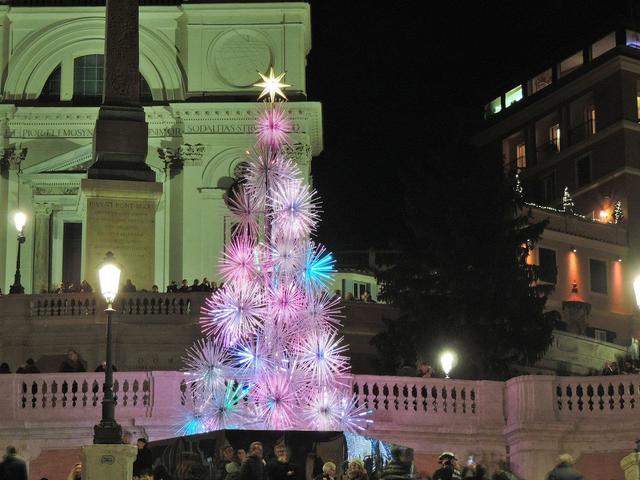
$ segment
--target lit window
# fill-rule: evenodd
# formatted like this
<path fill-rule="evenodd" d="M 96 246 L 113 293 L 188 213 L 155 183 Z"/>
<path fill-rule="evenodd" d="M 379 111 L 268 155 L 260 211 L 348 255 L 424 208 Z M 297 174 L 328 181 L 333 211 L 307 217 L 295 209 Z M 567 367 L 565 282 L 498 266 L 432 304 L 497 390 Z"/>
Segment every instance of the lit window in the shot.
<path fill-rule="evenodd" d="M 521 84 L 509 91 L 505 94 L 505 106 L 508 107 L 515 103 L 519 101 L 523 98 L 523 93 Z"/>
<path fill-rule="evenodd" d="M 626 45 L 630 47 L 636 48 L 640 48 L 640 33 L 631 30 L 627 30 L 626 33 Z"/>
<path fill-rule="evenodd" d="M 608 291 L 607 286 L 607 266 L 605 262 L 598 260 L 590 259 L 589 263 L 590 267 L 590 287 L 592 292 L 607 294 Z"/>
<path fill-rule="evenodd" d="M 594 43 L 591 48 L 591 58 L 594 59 L 598 57 L 604 53 L 614 48 L 616 44 L 615 32 L 611 32 L 611 33 L 602 38 Z"/>
<path fill-rule="evenodd" d="M 101 98 L 103 91 L 104 55 L 94 54 L 96 55 L 88 55 L 76 58 L 74 62 L 74 97 L 81 98 Z"/>
<path fill-rule="evenodd" d="M 485 118 L 498 113 L 501 111 L 502 107 L 501 101 L 501 97 L 497 97 L 488 104 L 485 107 Z"/>
<path fill-rule="evenodd" d="M 556 123 L 549 128 L 549 140 L 551 145 L 555 147 L 556 151 L 560 151 L 560 127 L 558 123 Z"/>
<path fill-rule="evenodd" d="M 530 80 L 531 93 L 535 93 L 544 88 L 552 83 L 552 70 L 548 69 L 534 77 L 534 78 Z"/>
<path fill-rule="evenodd" d="M 595 135 L 596 131 L 596 111 L 594 105 L 590 105 L 585 108 L 585 112 L 587 128 L 587 135 Z"/>
<path fill-rule="evenodd" d="M 559 78 L 573 71 L 579 67 L 583 64 L 583 53 L 580 51 L 564 60 L 559 64 L 558 74 Z"/>
<path fill-rule="evenodd" d="M 516 165 L 518 169 L 522 169 L 526 168 L 526 150 L 525 143 L 519 143 L 516 147 Z"/>
<path fill-rule="evenodd" d="M 599 341 L 603 342 L 607 342 L 607 331 L 605 330 L 598 329 L 594 329 L 594 338 Z"/>

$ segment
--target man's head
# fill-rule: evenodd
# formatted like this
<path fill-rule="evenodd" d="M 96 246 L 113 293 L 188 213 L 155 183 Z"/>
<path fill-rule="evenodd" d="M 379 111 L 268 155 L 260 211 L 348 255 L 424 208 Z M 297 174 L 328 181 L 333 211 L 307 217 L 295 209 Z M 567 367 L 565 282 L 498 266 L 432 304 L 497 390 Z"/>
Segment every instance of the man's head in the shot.
<path fill-rule="evenodd" d="M 7 446 L 6 449 L 6 455 L 9 456 L 13 456 L 17 455 L 17 451 L 16 447 L 12 446 Z"/>
<path fill-rule="evenodd" d="M 278 461 L 282 463 L 286 463 L 288 460 L 288 452 L 286 447 L 287 446 L 281 443 L 277 445 L 276 445 L 274 449 L 274 452 Z"/>
<path fill-rule="evenodd" d="M 35 365 L 35 361 L 31 358 L 29 358 L 26 360 L 26 364 L 30 366 L 31 366 Z"/>
<path fill-rule="evenodd" d="M 124 431 L 122 435 L 122 443 L 125 444 L 130 444 L 132 439 L 132 434 L 128 431 Z"/>
<path fill-rule="evenodd" d="M 332 462 L 327 462 L 323 465 L 322 469 L 323 473 L 333 478 L 336 474 L 336 465 Z"/>
<path fill-rule="evenodd" d="M 263 446 L 261 442 L 252 442 L 249 447 L 249 454 L 255 456 L 259 458 L 262 458 L 263 454 Z"/>
<path fill-rule="evenodd" d="M 561 464 L 573 465 L 575 462 L 573 458 L 570 454 L 565 453 L 558 456 L 558 463 Z"/>
<path fill-rule="evenodd" d="M 454 453 L 452 452 L 443 452 L 438 459 L 439 463 L 443 465 L 451 465 L 453 462 L 457 460 Z"/>
<path fill-rule="evenodd" d="M 188 283 L 186 279 L 183 279 L 182 281 L 182 285 L 184 286 L 188 286 Z"/>
<path fill-rule="evenodd" d="M 348 474 L 364 473 L 365 472 L 364 463 L 362 460 L 358 459 L 354 459 L 349 462 L 348 469 Z"/>
<path fill-rule="evenodd" d="M 198 285 L 199 283 L 199 279 L 194 279 L 193 283 L 194 285 Z"/>
<path fill-rule="evenodd" d="M 241 464 L 244 461 L 247 455 L 247 453 L 245 449 L 239 448 L 236 452 L 237 457 Z"/>
<path fill-rule="evenodd" d="M 234 450 L 232 446 L 228 445 L 223 448 L 222 453 L 224 459 L 229 461 L 233 459 L 234 454 Z"/>
<path fill-rule="evenodd" d="M 143 449 L 147 444 L 147 440 L 144 438 L 138 438 L 137 441 L 137 448 L 139 449 Z"/>
<path fill-rule="evenodd" d="M 78 353 L 73 349 L 69 349 L 68 352 L 68 359 L 73 362 L 79 361 L 78 360 Z"/>

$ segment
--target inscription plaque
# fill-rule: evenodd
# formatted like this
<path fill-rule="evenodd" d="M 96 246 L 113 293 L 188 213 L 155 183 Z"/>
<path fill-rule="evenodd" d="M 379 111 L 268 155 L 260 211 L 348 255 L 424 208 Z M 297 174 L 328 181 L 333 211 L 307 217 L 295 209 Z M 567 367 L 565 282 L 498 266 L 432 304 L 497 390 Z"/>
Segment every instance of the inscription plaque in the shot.
<path fill-rule="evenodd" d="M 155 244 L 155 213 L 162 186 L 155 182 L 146 183 L 121 181 L 83 180 L 82 189 L 86 199 L 85 276 L 92 285 L 98 286 L 98 270 L 104 259 L 106 252 L 112 251 L 122 270 L 121 285 L 129 278 L 137 288 L 150 290 L 154 282 Z"/>

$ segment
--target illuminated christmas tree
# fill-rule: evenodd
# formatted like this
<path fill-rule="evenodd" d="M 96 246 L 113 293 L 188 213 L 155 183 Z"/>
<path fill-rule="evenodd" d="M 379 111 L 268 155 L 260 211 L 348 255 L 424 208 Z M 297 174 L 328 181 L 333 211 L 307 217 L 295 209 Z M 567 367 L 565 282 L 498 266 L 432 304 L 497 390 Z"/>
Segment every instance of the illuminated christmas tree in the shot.
<path fill-rule="evenodd" d="M 614 224 L 618 224 L 622 222 L 624 219 L 624 214 L 622 209 L 622 205 L 620 200 L 617 200 L 615 204 L 613 214 Z"/>
<path fill-rule="evenodd" d="M 364 406 L 358 406 L 349 385 L 349 360 L 340 335 L 339 298 L 327 292 L 333 281 L 334 263 L 332 255 L 311 239 L 319 219 L 319 202 L 315 191 L 306 184 L 299 169 L 284 153 L 292 126 L 283 102 L 284 74 L 278 76 L 270 69 L 269 76 L 261 75 L 263 81 L 255 85 L 263 88 L 259 98 L 268 97 L 256 122 L 257 144 L 248 154 L 247 165 L 235 190 L 228 201 L 235 224 L 233 238 L 226 246 L 219 264 L 224 286 L 208 298 L 202 310 L 201 325 L 205 337 L 189 349 L 185 357 L 187 381 L 187 419 L 182 423 L 180 433 L 191 434 L 226 428 L 340 430 L 353 432 L 364 429 L 369 421 Z"/>
<path fill-rule="evenodd" d="M 563 195 L 562 204 L 562 210 L 566 212 L 573 213 L 575 205 L 567 187 L 565 187 Z"/>

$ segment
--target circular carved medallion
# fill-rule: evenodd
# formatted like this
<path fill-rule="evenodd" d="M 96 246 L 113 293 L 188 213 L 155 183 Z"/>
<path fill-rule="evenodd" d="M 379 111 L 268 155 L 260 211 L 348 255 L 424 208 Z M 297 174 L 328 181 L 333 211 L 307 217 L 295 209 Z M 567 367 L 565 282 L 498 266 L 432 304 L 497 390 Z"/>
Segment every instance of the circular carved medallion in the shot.
<path fill-rule="evenodd" d="M 245 87 L 250 86 L 259 80 L 257 72 L 265 72 L 272 63 L 272 54 L 266 38 L 258 31 L 247 29 L 239 29 L 224 33 L 217 39 L 211 51 L 210 63 L 224 82 L 233 87 Z"/>

